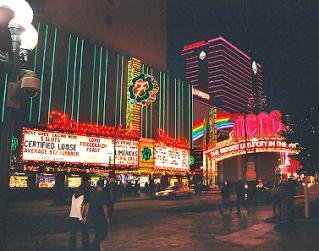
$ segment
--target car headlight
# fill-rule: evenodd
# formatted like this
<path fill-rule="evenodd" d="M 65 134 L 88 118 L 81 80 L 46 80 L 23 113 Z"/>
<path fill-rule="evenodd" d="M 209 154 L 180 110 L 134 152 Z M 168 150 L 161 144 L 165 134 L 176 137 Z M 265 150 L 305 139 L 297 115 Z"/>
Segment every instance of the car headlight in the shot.
<path fill-rule="evenodd" d="M 157 192 L 154 194 L 157 196 L 160 194 Z"/>
<path fill-rule="evenodd" d="M 167 195 L 168 193 L 169 192 L 164 192 L 163 195 Z"/>

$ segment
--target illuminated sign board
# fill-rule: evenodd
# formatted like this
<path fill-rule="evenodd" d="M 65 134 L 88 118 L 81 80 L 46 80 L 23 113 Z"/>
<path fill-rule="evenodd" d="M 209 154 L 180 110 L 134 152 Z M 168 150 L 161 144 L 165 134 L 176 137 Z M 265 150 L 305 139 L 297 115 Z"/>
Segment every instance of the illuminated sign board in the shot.
<path fill-rule="evenodd" d="M 23 161 L 33 161 L 37 162 L 41 161 L 52 162 L 58 162 L 77 163 L 99 165 L 99 164 L 108 165 L 114 165 L 114 146 L 112 138 L 91 137 L 87 136 L 56 132 L 28 129 L 24 128 L 23 133 L 23 142 L 22 157 Z M 138 141 L 116 139 L 116 165 L 138 165 Z"/>
<path fill-rule="evenodd" d="M 207 156 L 216 160 L 220 160 L 236 156 L 241 155 L 246 153 L 246 151 L 250 153 L 253 152 L 289 152 L 294 154 L 298 154 L 297 145 L 293 143 L 289 144 L 285 142 L 283 138 L 265 138 L 263 139 L 258 139 L 258 141 L 254 142 L 249 141 L 245 142 L 244 140 L 236 142 L 231 142 L 229 141 L 225 143 L 219 144 L 217 146 L 206 151 Z"/>
<path fill-rule="evenodd" d="M 209 94 L 208 94 L 197 89 L 193 88 L 193 95 L 201 98 L 207 100 L 211 99 L 210 98 Z"/>
<path fill-rule="evenodd" d="M 137 166 L 138 164 L 138 149 L 139 143 L 138 141 L 128 140 L 122 140 L 116 139 L 116 161 L 115 161 L 117 165 L 124 165 Z"/>
<path fill-rule="evenodd" d="M 155 143 L 155 159 L 154 164 L 155 168 L 174 168 L 184 170 L 188 170 L 189 168 L 189 150 L 186 149 L 169 147 L 161 145 L 162 144 Z"/>
<path fill-rule="evenodd" d="M 262 112 L 257 115 L 253 114 L 249 114 L 245 116 L 241 115 L 237 117 L 237 118 L 234 122 L 234 136 L 237 137 L 253 136 L 263 135 L 264 136 L 269 135 L 273 135 L 279 133 L 283 129 L 283 125 L 281 119 L 281 111 L 276 110 L 268 114 L 266 112 Z"/>
<path fill-rule="evenodd" d="M 153 168 L 154 166 L 154 141 L 149 139 L 141 139 L 139 143 L 139 167 L 144 168 Z"/>

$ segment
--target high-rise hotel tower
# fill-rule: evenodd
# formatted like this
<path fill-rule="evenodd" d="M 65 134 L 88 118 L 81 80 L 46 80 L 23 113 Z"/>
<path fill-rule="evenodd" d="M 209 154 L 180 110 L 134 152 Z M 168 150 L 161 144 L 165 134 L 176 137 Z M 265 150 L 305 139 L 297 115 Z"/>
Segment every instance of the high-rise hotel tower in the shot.
<path fill-rule="evenodd" d="M 194 88 L 210 94 L 210 103 L 226 111 L 233 113 L 248 113 L 264 109 L 263 99 L 262 78 L 262 69 L 261 65 L 257 63 L 248 55 L 224 38 L 220 36 L 206 41 L 201 41 L 184 46 L 181 54 L 184 58 L 185 62 L 186 83 L 192 84 Z"/>

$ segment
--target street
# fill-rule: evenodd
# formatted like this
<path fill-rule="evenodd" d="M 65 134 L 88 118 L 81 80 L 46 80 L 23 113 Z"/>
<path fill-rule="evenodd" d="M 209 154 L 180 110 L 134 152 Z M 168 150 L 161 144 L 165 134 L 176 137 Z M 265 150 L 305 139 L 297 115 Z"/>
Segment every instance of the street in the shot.
<path fill-rule="evenodd" d="M 129 200 L 121 201 L 116 204 L 114 218 L 109 229 L 107 240 L 103 242 L 103 250 L 147 250 L 229 250 L 316 250 L 319 242 L 315 236 L 318 232 L 318 224 L 299 232 L 297 230 L 286 233 L 280 233 L 274 230 L 274 224 L 265 223 L 265 219 L 271 216 L 270 206 L 264 205 L 250 208 L 248 212 L 243 211 L 238 216 L 235 210 L 230 216 L 226 214 L 222 217 L 218 211 L 219 205 L 219 194 L 196 195 L 192 199 L 170 200 L 150 200 L 143 198 L 133 198 Z M 9 250 L 67 250 L 68 232 L 68 217 L 69 205 L 61 206 L 50 206 L 52 201 L 48 200 L 32 201 L 16 202 L 11 204 L 9 228 Z M 81 244 L 81 236 L 78 234 L 78 248 Z M 89 235 L 93 237 L 91 226 Z"/>

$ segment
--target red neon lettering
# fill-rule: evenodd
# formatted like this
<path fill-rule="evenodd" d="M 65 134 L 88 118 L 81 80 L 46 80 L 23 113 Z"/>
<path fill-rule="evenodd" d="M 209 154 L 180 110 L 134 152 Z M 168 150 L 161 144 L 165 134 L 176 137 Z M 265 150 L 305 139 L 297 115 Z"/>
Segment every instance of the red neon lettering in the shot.
<path fill-rule="evenodd" d="M 259 129 L 259 134 L 261 135 L 265 135 L 269 133 L 269 123 L 268 114 L 264 112 L 260 112 L 262 113 L 259 113 L 257 117 L 258 121 Z"/>
<path fill-rule="evenodd" d="M 135 95 L 134 93 L 135 98 L 141 96 L 143 93 L 148 87 L 148 81 L 142 80 L 137 80 L 134 85 Z"/>
<path fill-rule="evenodd" d="M 256 115 L 252 114 L 248 114 L 250 115 L 247 115 L 246 120 L 246 131 L 248 135 L 256 135 L 257 133 L 257 119 Z"/>
<path fill-rule="evenodd" d="M 270 125 L 270 126 L 272 130 L 272 131 L 277 133 L 279 132 L 283 129 L 283 125 L 281 119 L 281 112 L 277 110 L 272 111 L 269 115 Z"/>
<path fill-rule="evenodd" d="M 239 137 L 244 137 L 245 135 L 244 121 L 244 117 L 241 115 L 239 116 L 238 116 L 234 123 L 234 127 L 233 128 L 234 132 L 234 136 Z"/>

